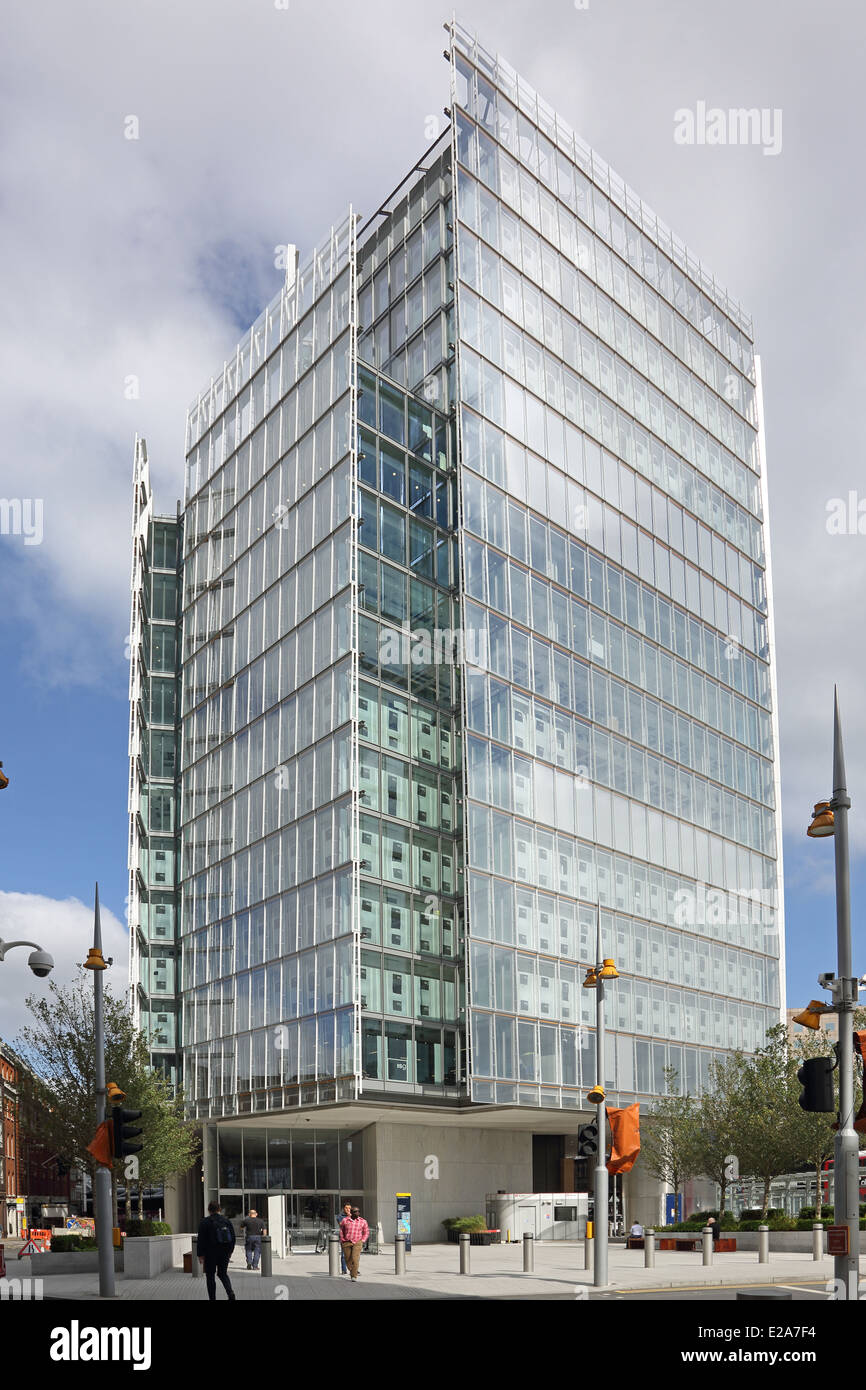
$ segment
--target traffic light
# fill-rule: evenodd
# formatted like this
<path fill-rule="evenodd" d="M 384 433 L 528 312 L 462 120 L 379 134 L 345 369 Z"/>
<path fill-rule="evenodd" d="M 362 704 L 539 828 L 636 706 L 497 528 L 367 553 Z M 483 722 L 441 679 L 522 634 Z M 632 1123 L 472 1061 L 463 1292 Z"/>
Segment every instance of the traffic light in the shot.
<path fill-rule="evenodd" d="M 818 1113 L 833 1113 L 836 1109 L 834 1098 L 832 1073 L 834 1069 L 833 1058 L 820 1057 L 805 1060 L 796 1075 L 803 1088 L 799 1101 L 800 1106 L 806 1111 Z"/>
<path fill-rule="evenodd" d="M 136 1154 L 143 1148 L 143 1144 L 130 1142 L 143 1132 L 140 1127 L 135 1127 L 131 1122 L 141 1119 L 142 1111 L 124 1109 L 122 1103 L 126 1095 L 111 1081 L 106 1088 L 112 1111 L 113 1141 L 113 1157 L 117 1159 Z"/>
<path fill-rule="evenodd" d="M 116 1106 L 112 1111 L 113 1129 L 113 1149 L 115 1159 L 135 1154 L 141 1151 L 143 1144 L 129 1142 L 143 1133 L 141 1127 L 135 1127 L 131 1122 L 140 1119 L 142 1115 L 141 1111 L 125 1109 L 121 1106 Z"/>
<path fill-rule="evenodd" d="M 597 1122 L 593 1121 L 579 1127 L 578 1134 L 577 1149 L 579 1158 L 590 1158 L 598 1155 L 598 1144 L 599 1130 Z"/>

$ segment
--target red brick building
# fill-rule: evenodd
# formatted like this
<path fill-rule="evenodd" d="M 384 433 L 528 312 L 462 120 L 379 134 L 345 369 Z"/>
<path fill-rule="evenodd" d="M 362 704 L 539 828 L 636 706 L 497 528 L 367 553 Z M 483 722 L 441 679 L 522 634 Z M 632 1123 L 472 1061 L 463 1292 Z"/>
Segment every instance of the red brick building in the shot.
<path fill-rule="evenodd" d="M 70 1177 L 55 1154 L 48 1151 L 38 1138 L 37 1114 L 26 1085 L 27 1067 L 7 1045 L 0 1042 L 0 1112 L 2 1116 L 2 1153 L 0 1157 L 0 1232 L 6 1235 L 19 1235 L 24 1221 L 30 1226 L 45 1227 L 60 1223 L 69 1213 Z"/>
<path fill-rule="evenodd" d="M 22 1194 L 20 1184 L 19 1125 L 19 1080 L 16 1056 L 0 1042 L 0 1149 L 0 1230 L 5 1235 L 19 1233 L 20 1223 L 16 1200 Z"/>

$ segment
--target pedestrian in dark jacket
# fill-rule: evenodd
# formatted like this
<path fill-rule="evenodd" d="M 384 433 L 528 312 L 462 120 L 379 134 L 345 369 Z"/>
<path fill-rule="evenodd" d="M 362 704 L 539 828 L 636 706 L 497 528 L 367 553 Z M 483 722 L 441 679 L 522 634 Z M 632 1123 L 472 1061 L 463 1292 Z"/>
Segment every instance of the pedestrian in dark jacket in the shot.
<path fill-rule="evenodd" d="M 256 1209 L 250 1209 L 249 1217 L 240 1223 L 245 1233 L 245 1252 L 248 1270 L 258 1271 L 263 1236 L 267 1233 L 266 1223 L 259 1218 Z"/>
<path fill-rule="evenodd" d="M 208 1207 L 209 1214 L 200 1225 L 197 1238 L 197 1255 L 204 1268 L 209 1300 L 216 1301 L 216 1276 L 220 1280 L 231 1302 L 236 1298 L 226 1270 L 236 1242 L 234 1229 L 226 1217 L 221 1214 L 220 1203 L 211 1200 Z"/>

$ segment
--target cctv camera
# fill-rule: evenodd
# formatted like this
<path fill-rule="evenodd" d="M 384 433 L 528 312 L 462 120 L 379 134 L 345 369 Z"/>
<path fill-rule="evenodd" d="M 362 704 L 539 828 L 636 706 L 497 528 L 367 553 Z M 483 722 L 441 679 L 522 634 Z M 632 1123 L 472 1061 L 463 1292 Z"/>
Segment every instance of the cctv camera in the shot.
<path fill-rule="evenodd" d="M 54 966 L 53 956 L 42 950 L 35 950 L 29 955 L 28 962 L 30 968 L 35 975 L 40 978 L 44 978 L 50 973 Z"/>

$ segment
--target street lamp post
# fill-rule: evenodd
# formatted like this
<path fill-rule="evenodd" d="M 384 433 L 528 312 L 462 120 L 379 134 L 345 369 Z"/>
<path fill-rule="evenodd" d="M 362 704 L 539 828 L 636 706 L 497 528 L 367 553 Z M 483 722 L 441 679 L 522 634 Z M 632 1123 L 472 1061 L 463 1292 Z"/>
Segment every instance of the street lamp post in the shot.
<path fill-rule="evenodd" d="M 829 803 L 819 803 L 807 833 L 814 837 L 834 836 L 837 933 L 837 975 L 833 977 L 820 976 L 819 983 L 830 986 L 834 1010 L 838 1015 L 839 1121 L 834 1144 L 834 1225 L 848 1227 L 847 1254 L 834 1256 L 834 1272 L 839 1298 L 855 1302 L 858 1297 L 859 1258 L 859 1140 L 854 1128 L 853 1044 L 853 1013 L 858 997 L 858 980 L 852 976 L 852 955 L 848 837 L 848 814 L 851 804 L 847 791 L 838 692 L 834 690 L 833 798 Z"/>
<path fill-rule="evenodd" d="M 96 1119 L 98 1128 L 107 1118 L 107 1091 L 105 1077 L 103 984 L 102 973 L 109 963 L 103 957 L 97 883 L 95 898 L 94 938 L 84 967 L 94 972 L 94 1034 L 96 1090 Z M 111 1206 L 111 1169 L 97 1163 L 93 1183 L 94 1213 L 96 1224 L 100 1297 L 112 1299 L 115 1295 L 113 1237 Z"/>
<path fill-rule="evenodd" d="M 594 1288 L 605 1287 L 608 1281 L 608 1211 L 609 1189 L 606 1159 L 606 1113 L 604 1083 L 605 1057 L 604 981 L 619 978 L 612 958 L 602 958 L 600 906 L 597 910 L 596 965 L 588 970 L 583 986 L 596 989 L 596 1082 L 589 1094 L 589 1099 L 596 1102 L 598 1138 L 597 1164 L 594 1173 Z"/>

